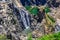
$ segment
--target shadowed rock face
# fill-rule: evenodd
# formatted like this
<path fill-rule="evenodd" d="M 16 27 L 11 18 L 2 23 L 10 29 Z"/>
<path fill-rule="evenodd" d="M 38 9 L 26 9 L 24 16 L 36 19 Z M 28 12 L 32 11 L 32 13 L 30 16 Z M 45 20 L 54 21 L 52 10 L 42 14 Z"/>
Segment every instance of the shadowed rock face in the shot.
<path fill-rule="evenodd" d="M 40 10 L 38 14 L 39 20 L 38 18 L 37 22 L 40 22 L 40 24 L 45 16 L 44 10 L 41 12 Z"/>
<path fill-rule="evenodd" d="M 57 2 L 55 1 L 57 0 L 53 0 L 52 3 L 53 6 L 55 7 L 59 7 L 59 3 Z"/>
<path fill-rule="evenodd" d="M 44 0 L 20 0 L 23 6 L 28 5 L 29 6 L 30 5 L 34 5 L 34 4 L 38 6 L 39 5 L 43 5 L 48 1 Z"/>
<path fill-rule="evenodd" d="M 0 18 L 0 24 L 1 26 L 4 22 L 2 18 Z"/>
<path fill-rule="evenodd" d="M 56 7 L 54 8 L 59 7 L 60 3 L 60 2 L 56 2 L 59 0 L 51 0 L 53 1 L 48 1 L 47 3 L 49 7 Z"/>

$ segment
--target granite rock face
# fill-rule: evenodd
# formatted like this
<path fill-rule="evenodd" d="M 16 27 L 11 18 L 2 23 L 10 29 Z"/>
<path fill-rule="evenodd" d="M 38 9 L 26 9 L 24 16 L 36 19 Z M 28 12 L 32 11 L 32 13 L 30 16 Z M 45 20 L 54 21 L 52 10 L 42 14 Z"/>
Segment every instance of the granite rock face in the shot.
<path fill-rule="evenodd" d="M 25 9 L 24 7 L 18 8 L 14 5 L 14 3 L 10 3 L 10 4 L 0 4 L 0 7 L 1 7 L 1 5 L 5 5 L 5 6 L 2 6 L 2 9 L 0 8 L 0 36 L 1 34 L 5 34 L 7 36 L 7 38 L 12 40 L 27 40 L 27 35 L 25 34 L 32 33 L 32 36 L 34 38 L 40 37 L 43 36 L 44 34 L 47 34 L 48 32 L 52 32 L 50 31 L 52 27 L 50 27 L 47 29 L 47 27 L 45 27 L 46 20 L 45 20 L 45 12 L 44 11 L 39 11 L 37 15 L 32 15 L 32 14 L 30 14 L 30 12 L 28 12 L 28 10 Z M 60 3 L 57 1 L 56 0 L 52 0 L 52 4 L 51 1 L 47 1 L 47 6 L 49 6 L 51 10 L 51 12 L 49 12 L 49 15 L 52 16 L 56 20 L 56 25 L 54 30 L 55 32 L 59 32 L 60 31 L 60 23 L 59 23 L 60 22 L 60 17 L 59 17 L 60 15 L 59 14 L 60 13 L 60 8 L 59 8 L 59 5 Z M 32 1 L 32 3 L 30 1 L 25 1 L 26 3 L 28 3 L 28 4 L 26 4 L 26 5 L 33 5 L 34 3 L 35 5 L 40 5 L 40 4 L 43 5 L 43 6 L 46 5 L 45 3 L 46 3 L 46 1 L 45 2 L 43 1 L 42 0 L 40 1 L 40 0 L 37 1 L 35 0 L 35 2 L 31 0 Z M 25 4 L 23 3 L 23 6 L 25 6 Z M 41 10 L 40 8 L 39 10 Z M 37 6 L 40 7 L 40 6 Z M 27 32 L 29 32 L 27 33 Z M 24 0 L 23 0 L 24 1 Z M 28 2 L 29 2 L 29 3 Z M 37 2 L 38 2 L 38 3 Z M 40 3 L 41 2 L 41 3 Z M 43 2 L 44 2 L 44 3 Z M 57 4 L 58 4 L 58 5 Z M 57 5 L 57 6 L 56 6 Z M 4 8 L 5 7 L 5 8 Z M 56 12 L 57 11 L 57 12 Z M 56 13 L 56 14 L 55 14 Z"/>
<path fill-rule="evenodd" d="M 13 10 L 9 8 L 9 6 L 6 3 L 5 6 L 6 8 L 4 10 L 2 10 L 2 12 L 0 12 L 0 14 L 1 16 L 0 16 L 0 35 L 5 34 L 6 36 L 8 36 L 8 38 L 13 40 L 11 37 L 15 37 L 16 40 L 20 40 L 18 39 L 17 35 L 20 35 L 20 33 L 22 31 L 22 29 L 19 23 L 19 21 L 18 21 L 17 16 L 15 14 L 13 14 Z M 3 5 L 3 4 L 0 4 Z M 4 7 L 4 6 L 3 7 Z M 9 37 L 10 36 L 10 37 Z"/>

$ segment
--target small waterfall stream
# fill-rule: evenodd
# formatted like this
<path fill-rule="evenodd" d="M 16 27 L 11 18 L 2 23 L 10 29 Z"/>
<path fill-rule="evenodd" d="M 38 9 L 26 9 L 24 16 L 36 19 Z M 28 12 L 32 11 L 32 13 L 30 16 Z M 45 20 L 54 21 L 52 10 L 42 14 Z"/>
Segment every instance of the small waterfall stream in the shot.
<path fill-rule="evenodd" d="M 21 16 L 21 20 L 23 23 L 26 29 L 30 28 L 30 24 L 29 19 L 28 12 L 23 9 L 20 9 L 19 14 Z"/>
<path fill-rule="evenodd" d="M 17 16 L 17 19 L 19 20 L 19 23 L 21 21 L 24 24 L 22 25 L 24 27 L 26 28 L 22 30 L 25 30 L 28 29 L 29 30 L 30 29 L 30 21 L 29 21 L 29 15 L 28 12 L 24 8 L 18 8 L 17 6 L 15 7 L 14 4 L 9 4 L 9 6 L 10 8 L 13 9 L 14 13 Z M 23 25 L 24 25 L 24 26 Z"/>
<path fill-rule="evenodd" d="M 27 33 L 31 32 L 30 26 L 29 15 L 27 11 L 23 8 L 19 10 L 19 14 L 21 17 L 21 21 L 22 21 L 25 28 L 23 32 L 25 34 L 29 34 Z"/>
<path fill-rule="evenodd" d="M 55 32 L 60 32 L 60 25 L 56 25 L 55 28 Z"/>
<path fill-rule="evenodd" d="M 57 19 L 55 28 L 55 32 L 60 32 L 60 20 L 58 19 Z"/>

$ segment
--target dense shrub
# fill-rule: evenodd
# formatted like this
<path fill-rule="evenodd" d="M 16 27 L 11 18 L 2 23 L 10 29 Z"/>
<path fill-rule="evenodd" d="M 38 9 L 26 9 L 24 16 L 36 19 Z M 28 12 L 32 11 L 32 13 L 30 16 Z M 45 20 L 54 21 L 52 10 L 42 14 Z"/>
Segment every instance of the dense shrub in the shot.
<path fill-rule="evenodd" d="M 37 40 L 60 40 L 60 32 L 58 33 L 57 33 L 46 35 L 40 38 L 37 38 Z"/>
<path fill-rule="evenodd" d="M 30 32 L 28 35 L 28 36 L 27 40 L 32 40 L 32 36 Z"/>
<path fill-rule="evenodd" d="M 6 39 L 8 38 L 4 35 L 0 35 L 0 40 L 9 40 L 11 39 Z"/>
<path fill-rule="evenodd" d="M 38 7 L 33 7 L 33 8 L 30 6 L 25 6 L 25 7 L 31 14 L 36 15 L 37 15 L 38 11 Z"/>
<path fill-rule="evenodd" d="M 39 38 L 36 38 L 36 40 L 60 40 L 60 32 L 57 33 L 45 35 Z M 32 37 L 32 35 L 30 33 L 27 40 L 33 40 Z"/>

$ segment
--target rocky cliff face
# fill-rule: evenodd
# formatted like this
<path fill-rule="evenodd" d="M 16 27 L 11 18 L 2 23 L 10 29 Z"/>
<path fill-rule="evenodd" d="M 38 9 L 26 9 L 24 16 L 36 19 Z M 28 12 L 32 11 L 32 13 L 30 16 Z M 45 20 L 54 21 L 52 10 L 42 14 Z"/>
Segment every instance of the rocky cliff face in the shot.
<path fill-rule="evenodd" d="M 12 9 L 9 8 L 9 6 L 7 4 L 4 4 L 5 6 L 2 6 L 3 9 L 2 9 L 2 12 L 0 12 L 0 35 L 4 34 L 9 37 L 10 34 L 11 34 L 11 36 L 13 36 L 15 38 L 15 40 L 19 40 L 19 39 L 16 39 L 17 37 L 15 36 L 20 35 L 20 33 L 22 31 L 22 29 L 19 23 L 19 21 L 18 21 L 17 16 L 14 13 Z M 3 7 L 5 7 L 5 9 Z M 3 4 L 0 4 L 3 5 Z M 11 38 L 11 37 L 10 37 Z M 16 37 L 16 38 L 15 37 Z"/>
<path fill-rule="evenodd" d="M 60 24 L 59 21 L 60 21 L 60 17 L 59 17 L 60 15 L 59 14 L 60 12 L 59 11 L 60 11 L 59 9 L 60 9 L 59 7 L 59 2 L 56 3 L 56 1 L 52 0 L 52 2 L 51 1 L 47 1 L 47 6 L 49 6 L 51 10 L 51 12 L 49 12 L 49 15 L 52 16 L 56 20 L 56 26 L 55 29 L 51 27 L 45 27 L 46 24 L 46 20 L 45 20 L 45 13 L 44 10 L 42 12 L 41 9 L 39 9 L 37 15 L 32 15 L 28 10 L 25 9 L 24 7 L 18 8 L 16 7 L 16 5 L 14 5 L 14 3 L 13 4 L 11 3 L 11 4 L 1 4 L 1 5 L 5 5 L 5 9 L 4 6 L 2 6 L 2 8 L 3 10 L 0 11 L 0 34 L 5 34 L 7 36 L 7 38 L 11 39 L 11 40 L 27 40 L 27 35 L 25 34 L 32 33 L 32 36 L 33 38 L 41 37 L 42 35 L 47 34 L 53 31 L 56 31 L 57 32 L 57 31 L 60 31 Z M 36 5 L 39 5 L 40 2 L 42 1 L 43 2 L 42 0 L 40 2 L 37 1 L 36 3 Z M 25 2 L 28 2 L 28 1 L 25 1 Z M 42 6 L 45 6 L 46 4 Z M 58 4 L 56 7 L 56 4 Z M 41 7 L 41 6 L 38 6 L 38 7 Z M 39 3 L 37 4 L 37 2 Z M 25 4 L 23 4 L 25 6 Z M 30 5 L 29 3 L 28 5 Z M 54 30 L 51 29 L 54 29 Z M 25 30 L 25 29 L 27 29 Z M 27 32 L 29 32 L 27 33 Z M 30 1 L 29 1 L 30 2 Z M 33 2 L 33 1 L 32 1 Z M 35 2 L 34 2 L 35 3 Z M 32 3 L 33 4 L 33 3 Z M 42 3 L 41 3 L 42 4 Z M 26 5 L 27 5 L 27 4 Z M 28 30 L 27 30 L 28 29 Z"/>

